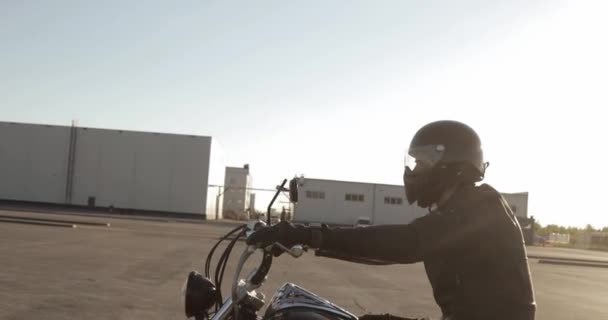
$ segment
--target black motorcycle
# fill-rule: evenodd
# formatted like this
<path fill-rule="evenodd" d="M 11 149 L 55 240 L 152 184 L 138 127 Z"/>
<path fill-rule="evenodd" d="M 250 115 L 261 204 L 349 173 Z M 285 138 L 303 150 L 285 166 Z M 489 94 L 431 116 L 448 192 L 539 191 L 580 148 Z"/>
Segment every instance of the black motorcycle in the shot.
<path fill-rule="evenodd" d="M 233 247 L 239 239 L 244 239 L 257 230 L 270 225 L 270 209 L 278 196 L 282 192 L 288 191 L 292 202 L 297 202 L 297 182 L 292 180 L 288 189 L 284 187 L 287 181 L 286 179 L 278 188 L 268 208 L 267 215 L 268 219 L 267 223 L 260 221 L 253 221 L 235 228 L 219 240 L 207 256 L 204 275 L 194 271 L 190 273 L 184 288 L 185 308 L 186 316 L 198 320 L 208 319 L 215 320 L 223 320 L 227 319 L 238 320 L 279 319 L 302 320 L 357 320 L 358 317 L 327 300 L 293 283 L 288 283 L 279 288 L 275 293 L 262 318 L 257 313 L 265 306 L 264 295 L 256 290 L 261 287 L 270 269 L 273 257 L 272 250 L 280 249 L 295 258 L 299 257 L 307 250 L 303 246 L 298 246 L 287 248 L 277 243 L 265 248 L 258 248 L 254 246 L 247 246 L 241 256 L 232 283 L 230 296 L 223 298 L 220 290 L 227 262 Z M 258 250 L 262 252 L 263 256 L 260 266 L 256 268 L 245 279 L 239 279 L 242 269 L 249 257 Z M 211 259 L 218 245 L 225 240 L 231 240 L 222 254 L 216 266 L 214 275 L 215 281 L 211 281 Z"/>

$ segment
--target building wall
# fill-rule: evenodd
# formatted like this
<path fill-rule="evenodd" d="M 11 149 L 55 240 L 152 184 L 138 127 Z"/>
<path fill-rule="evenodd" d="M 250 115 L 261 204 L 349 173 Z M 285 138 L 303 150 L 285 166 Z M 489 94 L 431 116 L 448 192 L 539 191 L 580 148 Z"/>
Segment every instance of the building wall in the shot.
<path fill-rule="evenodd" d="M 371 217 L 373 222 L 372 212 L 373 204 L 373 184 L 313 179 L 300 179 L 298 191 L 298 202 L 295 206 L 293 220 L 300 222 L 317 222 L 331 224 L 354 224 L 357 218 L 362 217 Z M 346 200 L 347 194 L 350 195 L 350 200 Z"/>
<path fill-rule="evenodd" d="M 370 217 L 373 224 L 406 224 L 428 213 L 428 210 L 408 203 L 405 197 L 403 186 L 329 180 L 303 178 L 299 180 L 299 198 L 294 210 L 294 222 L 315 222 L 340 225 L 353 225 L 358 217 Z M 527 214 L 527 192 L 514 196 L 512 202 L 519 205 L 518 214 Z M 362 201 L 351 201 L 353 195 L 362 195 Z M 347 200 L 349 194 L 351 200 Z"/>
<path fill-rule="evenodd" d="M 527 218 L 528 216 L 527 208 L 528 208 L 528 192 L 523 192 L 521 193 L 502 193 L 502 195 L 510 206 L 515 215 L 519 217 Z"/>
<path fill-rule="evenodd" d="M 0 122 L 0 199 L 26 201 L 54 203 L 64 203 L 65 197 L 68 152 L 70 139 L 69 137 L 70 131 L 68 127 L 28 124 Z"/>
<path fill-rule="evenodd" d="M 256 199 L 256 195 L 255 193 L 251 193 L 250 195 L 249 202 L 249 208 L 251 213 L 253 214 L 255 213 Z"/>
<path fill-rule="evenodd" d="M 587 249 L 591 249 L 604 250 L 608 249 L 608 232 L 589 232 L 585 231 L 578 234 L 576 241 L 576 246 Z"/>
<path fill-rule="evenodd" d="M 73 175 L 69 174 L 68 167 L 72 127 L 0 122 L 0 199 L 60 204 L 89 205 L 89 198 L 95 198 L 95 206 L 182 213 L 203 214 L 216 208 L 207 208 L 207 187 L 211 180 L 223 183 L 224 163 L 218 148 L 213 150 L 210 137 L 84 128 L 75 128 L 75 141 L 73 165 Z M 211 158 L 212 151 L 218 151 L 218 159 Z M 72 182 L 71 192 L 67 191 L 68 181 Z M 216 169 L 210 171 L 210 166 Z"/>
<path fill-rule="evenodd" d="M 223 207 L 223 212 L 231 212 L 239 214 L 246 212 L 249 206 L 249 196 L 250 192 L 249 190 L 251 183 L 248 166 L 242 168 L 234 167 L 226 167 L 224 184 Z"/>
<path fill-rule="evenodd" d="M 202 214 L 206 212 L 206 201 L 209 172 L 211 144 L 211 137 L 175 135 L 113 130 L 78 128 L 77 136 L 72 204 L 87 205 L 90 197 L 95 197 L 95 205 L 102 207 L 113 207 L 158 211 Z"/>
<path fill-rule="evenodd" d="M 409 205 L 405 196 L 405 192 L 403 186 L 389 185 L 375 185 L 376 190 L 375 215 L 372 223 L 377 224 L 406 224 L 421 216 L 425 215 L 428 211 L 415 205 Z"/>
<path fill-rule="evenodd" d="M 220 186 L 224 183 L 225 177 L 225 158 L 223 150 L 217 139 L 212 139 L 211 144 L 211 151 L 209 171 L 209 184 L 214 186 L 207 188 L 207 219 L 219 219 L 223 218 L 223 200 L 222 196 L 224 188 Z"/>
<path fill-rule="evenodd" d="M 334 209 L 333 211 L 322 210 L 327 217 L 325 223 L 340 223 L 344 221 L 349 224 L 354 224 L 358 217 L 368 217 L 372 219 L 371 214 L 373 206 L 373 185 L 352 183 L 329 182 L 325 191 L 327 196 L 323 200 L 328 202 Z M 310 199 L 305 192 L 304 198 L 311 201 L 311 203 L 315 203 L 317 199 Z M 346 200 L 347 196 L 350 196 L 350 200 Z"/>

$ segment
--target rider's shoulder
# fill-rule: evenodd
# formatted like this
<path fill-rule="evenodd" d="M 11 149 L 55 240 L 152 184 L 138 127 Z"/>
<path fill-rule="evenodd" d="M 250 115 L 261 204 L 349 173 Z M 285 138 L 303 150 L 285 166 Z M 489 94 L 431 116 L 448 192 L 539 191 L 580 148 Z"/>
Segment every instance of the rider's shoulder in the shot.
<path fill-rule="evenodd" d="M 478 205 L 482 203 L 495 203 L 501 199 L 501 193 L 492 186 L 486 183 L 476 186 L 468 186 L 461 189 L 455 196 L 455 202 L 466 207 L 468 205 Z"/>

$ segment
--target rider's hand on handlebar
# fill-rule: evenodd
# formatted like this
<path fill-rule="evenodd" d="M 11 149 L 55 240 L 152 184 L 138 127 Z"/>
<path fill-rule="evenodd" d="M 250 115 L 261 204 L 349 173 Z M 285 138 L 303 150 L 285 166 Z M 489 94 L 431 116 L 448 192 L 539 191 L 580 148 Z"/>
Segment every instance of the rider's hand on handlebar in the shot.
<path fill-rule="evenodd" d="M 286 221 L 282 221 L 275 225 L 258 230 L 248 237 L 247 244 L 251 245 L 255 245 L 259 247 L 267 247 L 277 242 L 288 248 L 290 248 L 296 245 L 310 245 L 312 236 L 310 228 L 302 225 L 297 225 Z M 279 256 L 284 251 L 275 246 L 272 251 L 275 256 Z"/>

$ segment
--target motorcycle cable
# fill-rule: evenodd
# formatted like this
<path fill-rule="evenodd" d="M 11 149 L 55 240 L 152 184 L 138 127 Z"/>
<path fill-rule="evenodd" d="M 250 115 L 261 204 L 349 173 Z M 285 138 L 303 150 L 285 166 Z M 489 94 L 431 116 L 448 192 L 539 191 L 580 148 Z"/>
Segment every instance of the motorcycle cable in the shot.
<path fill-rule="evenodd" d="M 215 277 L 216 285 L 218 289 L 219 301 L 219 307 L 223 306 L 223 298 L 221 292 L 223 277 L 225 269 L 228 263 L 229 258 L 232 250 L 237 241 L 243 236 L 245 235 L 245 231 L 243 230 L 234 237 L 224 251 L 217 265 L 216 264 Z"/>
<path fill-rule="evenodd" d="M 235 228 L 221 238 L 216 243 L 212 249 L 209 253 L 206 259 L 205 266 L 205 277 L 211 279 L 210 271 L 212 258 L 215 251 L 221 242 L 228 239 L 231 235 L 238 231 L 243 231 L 246 227 L 246 225 L 242 225 Z M 218 291 L 218 301 L 216 304 L 216 313 L 219 309 L 219 305 L 223 304 L 221 292 L 221 283 L 218 284 L 217 271 L 215 276 L 216 282 L 216 286 L 219 290 Z"/>
<path fill-rule="evenodd" d="M 235 233 L 236 232 L 245 228 L 246 226 L 247 225 L 242 225 L 232 230 L 221 238 L 220 239 L 214 246 L 209 253 L 206 259 L 205 266 L 205 275 L 207 278 L 211 278 L 210 274 L 210 270 L 212 257 L 215 251 L 221 242 L 228 239 L 228 237 Z"/>
<path fill-rule="evenodd" d="M 225 269 L 228 263 L 228 260 L 231 254 L 233 248 L 236 243 L 245 233 L 243 230 L 242 232 L 237 235 L 230 243 L 225 252 L 225 258 L 224 258 L 219 279 L 220 283 L 223 281 Z"/>

